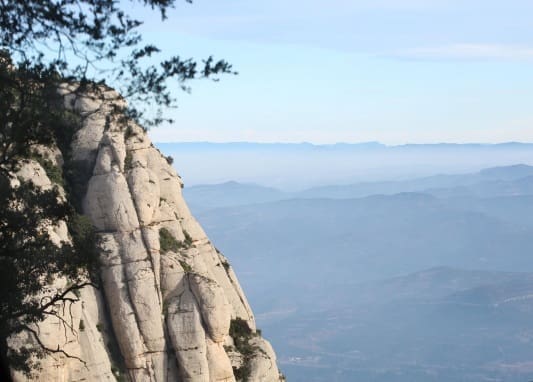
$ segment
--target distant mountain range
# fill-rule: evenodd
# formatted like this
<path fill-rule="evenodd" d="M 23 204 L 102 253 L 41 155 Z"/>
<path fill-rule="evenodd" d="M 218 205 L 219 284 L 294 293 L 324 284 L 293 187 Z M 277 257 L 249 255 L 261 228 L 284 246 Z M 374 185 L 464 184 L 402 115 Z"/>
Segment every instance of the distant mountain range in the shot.
<path fill-rule="evenodd" d="M 428 176 L 415 179 L 317 187 L 298 192 L 286 192 L 273 188 L 233 182 L 184 188 L 184 192 L 191 208 L 212 240 L 231 260 L 257 314 L 258 324 L 272 340 L 288 379 L 297 382 L 341 381 L 400 382 L 424 381 L 435 382 L 521 382 L 533 380 L 533 322 L 533 166 L 520 164 L 483 169 L 472 173 Z"/>
<path fill-rule="evenodd" d="M 533 189 L 533 166 L 520 164 L 511 166 L 490 168 L 474 173 L 451 175 L 437 175 L 410 180 L 377 182 L 368 182 L 337 186 L 328 186 L 312 188 L 300 193 L 300 197 L 348 198 L 359 197 L 375 194 L 391 194 L 403 192 L 423 192 L 435 195 L 460 196 L 472 195 L 485 196 L 521 195 L 531 193 Z"/>
<path fill-rule="evenodd" d="M 511 166 L 488 168 L 475 173 L 452 175 L 437 175 L 409 180 L 374 182 L 365 182 L 346 185 L 339 185 L 316 187 L 299 192 L 286 192 L 270 187 L 266 187 L 254 184 L 245 184 L 232 181 L 219 184 L 193 186 L 184 188 L 184 194 L 189 204 L 194 211 L 199 212 L 215 208 L 261 203 L 300 198 L 318 198 L 343 199 L 358 198 L 378 194 L 389 195 L 407 192 L 425 193 L 438 197 L 488 197 L 533 195 L 533 166 L 519 164 Z"/>
<path fill-rule="evenodd" d="M 355 144 L 314 145 L 307 143 L 296 144 L 292 143 L 211 143 L 193 142 L 191 143 L 163 143 L 157 144 L 163 151 L 174 158 L 174 163 L 187 185 L 222 183 L 229 181 L 236 181 L 240 183 L 254 183 L 289 191 L 336 184 L 349 184 L 389 180 L 403 180 L 425 177 L 436 174 L 447 174 L 470 173 L 489 167 L 506 166 L 518 163 L 533 165 L 533 143 L 473 144 L 431 144 L 388 146 L 375 142 Z"/>
<path fill-rule="evenodd" d="M 448 149 L 453 149 L 462 148 L 469 149 L 473 148 L 490 149 L 497 149 L 520 148 L 529 149 L 533 148 L 533 143 L 515 142 L 507 142 L 491 144 L 483 143 L 449 143 L 415 144 L 387 145 L 377 142 L 344 143 L 326 144 L 315 144 L 306 142 L 296 143 L 281 143 L 235 142 L 226 142 L 222 143 L 212 142 L 157 142 L 156 146 L 167 149 L 179 147 L 180 148 L 193 150 L 206 149 L 212 150 L 216 149 L 227 150 L 255 150 L 263 148 L 268 149 L 280 149 L 284 150 L 303 149 L 355 150 L 360 149 L 366 150 L 371 149 L 377 150 L 388 149 Z"/>

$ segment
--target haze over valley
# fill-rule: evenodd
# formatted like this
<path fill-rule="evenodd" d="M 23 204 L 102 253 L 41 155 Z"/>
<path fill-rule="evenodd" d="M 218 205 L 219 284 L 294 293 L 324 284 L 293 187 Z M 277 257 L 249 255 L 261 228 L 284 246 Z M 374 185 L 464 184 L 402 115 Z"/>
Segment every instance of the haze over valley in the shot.
<path fill-rule="evenodd" d="M 376 142 L 353 144 L 340 143 L 332 145 L 318 145 L 307 143 L 262 143 L 242 142 L 230 143 L 186 142 L 184 143 L 158 143 L 157 145 L 165 155 L 171 155 L 187 186 L 235 181 L 242 183 L 252 183 L 292 191 L 299 191 L 316 186 L 346 184 L 377 181 L 403 180 L 442 174 L 472 173 L 488 167 L 513 165 L 519 163 L 533 165 L 533 144 L 525 143 L 481 144 L 427 144 L 388 146 Z"/>
<path fill-rule="evenodd" d="M 340 176 L 333 164 L 341 158 L 350 158 L 343 171 L 374 156 L 384 155 L 379 172 L 366 177 L 358 175 L 333 183 L 324 169 L 308 168 L 306 174 L 296 174 L 296 166 L 287 161 L 287 168 L 276 167 L 279 161 L 248 162 L 243 165 L 256 166 L 260 185 L 242 182 L 248 175 L 243 168 L 232 168 L 235 173 L 242 171 L 239 181 L 187 186 L 186 174 L 184 195 L 190 207 L 214 243 L 232 262 L 256 313 L 258 324 L 276 347 L 282 370 L 290 381 L 337 381 L 358 380 L 384 382 L 439 381 L 445 382 L 482 381 L 522 382 L 533 376 L 533 326 L 531 322 L 533 291 L 533 219 L 533 173 L 531 148 L 524 143 L 505 146 L 435 146 L 391 148 L 375 147 L 342 147 L 315 148 L 296 146 L 270 147 L 264 151 L 278 151 L 283 158 L 296 155 L 325 158 L 335 176 Z M 414 176 L 393 171 L 387 175 L 386 166 L 392 167 L 393 155 L 404 160 L 417 158 L 424 171 Z M 213 149 L 224 164 L 224 150 L 232 151 L 235 157 L 244 156 L 242 147 L 235 151 L 220 147 Z M 288 186 L 283 189 L 270 186 L 275 169 L 280 171 L 279 183 Z M 191 178 L 211 177 L 199 168 Z M 445 159 L 456 155 L 447 172 Z M 177 163 L 193 153 L 173 157 Z M 289 173 L 295 174 L 291 185 Z"/>
<path fill-rule="evenodd" d="M 533 382 L 533 22 L 533 1 L 439 0 L 228 1 L 158 0 L 0 0 L 0 372 L 0 382 L 110 381 L 135 382 Z"/>

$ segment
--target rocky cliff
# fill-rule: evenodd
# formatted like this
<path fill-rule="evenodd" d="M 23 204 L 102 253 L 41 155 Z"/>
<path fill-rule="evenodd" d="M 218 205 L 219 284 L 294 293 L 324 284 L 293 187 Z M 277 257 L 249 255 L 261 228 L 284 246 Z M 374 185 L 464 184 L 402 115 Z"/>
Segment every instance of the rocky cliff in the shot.
<path fill-rule="evenodd" d="M 64 317 L 47 319 L 37 327 L 42 342 L 51 349 L 62 348 L 67 354 L 56 353 L 41 360 L 41 368 L 34 377 L 41 381 L 195 381 L 278 381 L 283 379 L 278 370 L 273 349 L 256 328 L 253 314 L 232 268 L 225 257 L 215 248 L 190 212 L 182 196 L 183 183 L 167 159 L 153 146 L 144 130 L 133 122 L 118 123 L 113 111 L 113 102 L 65 94 L 67 106 L 82 116 L 83 124 L 73 138 L 69 160 L 89 174 L 81 197 L 84 211 L 97 231 L 101 286 L 97 289 L 89 287 L 82 290 L 78 302 L 64 312 Z M 43 187 L 51 187 L 52 183 L 43 168 L 35 161 L 26 161 L 18 175 Z M 69 240 L 65 226 L 49 227 L 50 234 L 57 242 Z M 58 166 L 64 166 L 61 154 L 56 148 L 46 148 L 43 153 Z M 10 339 L 11 347 L 20 346 L 31 339 L 21 336 Z M 58 279 L 53 282 L 53 288 L 62 289 L 69 280 Z M 28 379 L 23 374 L 12 373 L 16 381 Z M 107 98 L 115 100 L 117 95 L 110 91 Z"/>

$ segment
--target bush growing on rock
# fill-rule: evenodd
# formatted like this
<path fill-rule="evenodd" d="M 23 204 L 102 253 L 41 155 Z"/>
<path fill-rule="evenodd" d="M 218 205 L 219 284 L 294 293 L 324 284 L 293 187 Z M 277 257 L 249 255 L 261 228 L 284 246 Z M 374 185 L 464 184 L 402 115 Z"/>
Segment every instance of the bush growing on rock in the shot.
<path fill-rule="evenodd" d="M 159 231 L 160 248 L 162 252 L 168 252 L 170 251 L 178 253 L 179 249 L 183 248 L 183 244 L 174 238 L 174 236 L 165 228 L 161 228 Z"/>
<path fill-rule="evenodd" d="M 250 340 L 259 334 L 252 331 L 247 322 L 241 318 L 238 317 L 231 320 L 229 334 L 233 338 L 235 346 L 239 353 L 243 355 L 242 364 L 239 368 L 234 368 L 234 374 L 238 381 L 248 381 L 251 371 L 250 360 L 259 349 L 257 346 L 251 344 Z"/>

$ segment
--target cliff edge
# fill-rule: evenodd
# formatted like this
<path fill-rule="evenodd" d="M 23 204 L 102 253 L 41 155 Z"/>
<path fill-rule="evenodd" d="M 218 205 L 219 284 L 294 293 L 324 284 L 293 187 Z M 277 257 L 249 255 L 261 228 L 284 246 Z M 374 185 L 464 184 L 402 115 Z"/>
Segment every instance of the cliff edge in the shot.
<path fill-rule="evenodd" d="M 81 127 L 74 136 L 67 165 L 75 164 L 87 174 L 83 195 L 75 195 L 82 200 L 83 211 L 90 219 L 96 231 L 100 266 L 101 289 L 88 287 L 82 290 L 78 301 L 69 308 L 61 319 L 51 317 L 38 325 L 40 340 L 51 349 L 62 348 L 69 356 L 56 352 L 43 359 L 34 379 L 42 381 L 118 381 L 151 382 L 175 381 L 198 382 L 231 381 L 279 381 L 284 379 L 278 370 L 274 351 L 256 328 L 253 314 L 232 268 L 226 258 L 215 248 L 189 210 L 182 196 L 183 183 L 167 159 L 152 144 L 143 128 L 131 121 L 120 124 L 112 111 L 117 94 L 109 90 L 109 101 L 65 94 L 67 106 L 83 117 Z M 22 166 L 18 175 L 43 187 L 50 187 L 52 182 L 38 162 L 29 160 Z M 64 166 L 61 153 L 54 147 L 45 149 L 47 157 L 58 166 Z M 65 227 L 50 227 L 50 236 L 57 236 L 57 243 L 69 240 Z M 20 346 L 31 339 L 20 336 L 10 340 L 11 346 Z M 55 280 L 53 287 L 61 289 L 69 280 Z M 16 381 L 28 380 L 27 376 L 14 372 L 13 376 Z"/>

